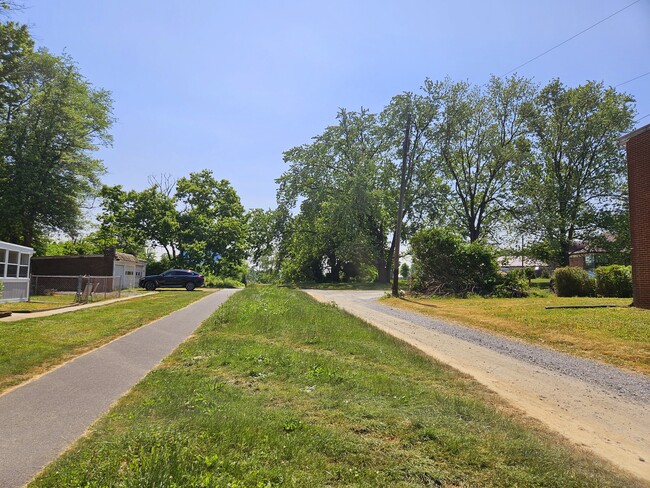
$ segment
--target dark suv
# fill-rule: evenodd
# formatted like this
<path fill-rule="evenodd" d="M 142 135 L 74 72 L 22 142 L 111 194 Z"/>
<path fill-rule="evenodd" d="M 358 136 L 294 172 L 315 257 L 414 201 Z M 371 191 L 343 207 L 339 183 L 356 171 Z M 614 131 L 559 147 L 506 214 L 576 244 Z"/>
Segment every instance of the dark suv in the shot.
<path fill-rule="evenodd" d="M 187 270 L 171 269 L 173 270 L 168 270 L 159 275 L 146 276 L 139 281 L 139 286 L 144 288 L 149 291 L 152 291 L 159 287 L 184 287 L 186 290 L 191 291 L 204 284 L 204 276 L 191 270 Z"/>

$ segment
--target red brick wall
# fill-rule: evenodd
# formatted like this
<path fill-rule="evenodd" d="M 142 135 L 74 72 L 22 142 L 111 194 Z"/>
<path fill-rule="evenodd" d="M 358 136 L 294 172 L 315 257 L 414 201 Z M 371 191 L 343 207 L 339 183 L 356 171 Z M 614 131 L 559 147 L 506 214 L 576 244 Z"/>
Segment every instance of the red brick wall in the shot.
<path fill-rule="evenodd" d="M 630 225 L 632 248 L 632 262 L 634 305 L 643 308 L 650 308 L 650 131 L 646 130 L 627 141 L 626 145 L 628 166 L 628 174 L 630 209 Z"/>

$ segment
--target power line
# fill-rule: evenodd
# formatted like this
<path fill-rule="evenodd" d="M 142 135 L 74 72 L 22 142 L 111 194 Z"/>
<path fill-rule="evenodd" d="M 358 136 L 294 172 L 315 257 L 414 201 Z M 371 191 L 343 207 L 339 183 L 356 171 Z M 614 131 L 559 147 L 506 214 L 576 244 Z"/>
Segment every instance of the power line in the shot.
<path fill-rule="evenodd" d="M 640 121 L 649 116 L 650 116 L 650 113 L 647 114 L 641 117 L 636 119 L 636 120 L 632 122 L 635 123 L 636 123 Z"/>
<path fill-rule="evenodd" d="M 648 75 L 650 74 L 650 71 L 649 71 L 624 82 L 615 85 L 615 88 L 626 84 Z"/>
<path fill-rule="evenodd" d="M 642 0 L 635 0 L 635 1 L 626 6 L 592 25 L 581 31 L 571 37 L 540 54 L 520 65 L 512 69 L 504 74 L 503 77 L 530 63 L 561 46 L 598 25 L 602 23 L 621 12 L 627 9 Z"/>

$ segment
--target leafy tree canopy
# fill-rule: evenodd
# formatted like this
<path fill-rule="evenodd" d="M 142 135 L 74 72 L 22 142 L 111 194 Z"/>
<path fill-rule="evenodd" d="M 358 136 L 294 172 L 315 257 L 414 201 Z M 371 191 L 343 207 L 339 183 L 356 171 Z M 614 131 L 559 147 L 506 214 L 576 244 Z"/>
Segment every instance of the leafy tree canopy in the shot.
<path fill-rule="evenodd" d="M 81 227 L 84 203 L 98 191 L 100 183 L 99 176 L 105 171 L 101 161 L 92 157 L 92 153 L 101 145 L 111 144 L 109 130 L 112 124 L 110 93 L 104 90 L 96 89 L 85 80 L 72 60 L 67 56 L 56 56 L 45 50 L 33 51 L 33 43 L 26 28 L 11 22 L 0 23 L 0 221 L 4 223 L 0 230 L 1 239 L 42 249 L 47 233 L 57 231 L 73 234 Z"/>

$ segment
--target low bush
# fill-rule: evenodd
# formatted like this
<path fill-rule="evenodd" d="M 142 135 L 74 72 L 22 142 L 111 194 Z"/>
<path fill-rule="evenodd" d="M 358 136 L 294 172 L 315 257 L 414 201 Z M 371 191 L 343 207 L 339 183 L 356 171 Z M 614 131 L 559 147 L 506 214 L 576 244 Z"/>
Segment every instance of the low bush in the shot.
<path fill-rule="evenodd" d="M 566 297 L 577 296 L 582 297 L 591 296 L 595 296 L 596 289 L 596 285 L 595 281 L 584 269 L 576 267 L 557 268 L 553 273 L 552 280 L 556 294 L 560 297 Z"/>
<path fill-rule="evenodd" d="M 500 298 L 520 298 L 529 296 L 530 292 L 530 287 L 528 275 L 525 269 L 517 269 L 499 277 L 493 295 Z"/>
<path fill-rule="evenodd" d="M 530 267 L 527 267 L 523 269 L 523 270 L 525 277 L 528 281 L 529 285 L 531 284 L 532 280 L 536 278 L 536 274 L 534 269 Z"/>
<path fill-rule="evenodd" d="M 232 278 L 226 277 L 219 277 L 212 275 L 206 275 L 205 277 L 204 286 L 208 288 L 241 288 L 245 286 L 243 283 Z"/>
<path fill-rule="evenodd" d="M 493 251 L 490 247 L 479 242 L 467 243 L 458 235 L 446 230 L 437 229 L 419 231 L 411 238 L 411 250 L 413 258 L 413 290 L 422 293 L 441 295 L 455 295 L 466 296 L 470 294 L 479 294 L 484 295 L 492 292 L 498 279 L 498 269 Z"/>
<path fill-rule="evenodd" d="M 632 297 L 632 275 L 631 266 L 614 265 L 603 266 L 596 269 L 596 280 L 597 284 L 596 289 L 597 294 L 604 297 L 614 297 L 625 298 Z"/>

